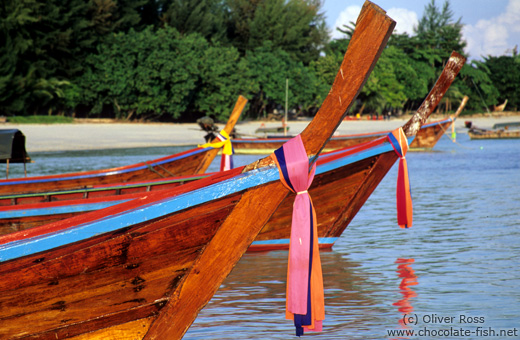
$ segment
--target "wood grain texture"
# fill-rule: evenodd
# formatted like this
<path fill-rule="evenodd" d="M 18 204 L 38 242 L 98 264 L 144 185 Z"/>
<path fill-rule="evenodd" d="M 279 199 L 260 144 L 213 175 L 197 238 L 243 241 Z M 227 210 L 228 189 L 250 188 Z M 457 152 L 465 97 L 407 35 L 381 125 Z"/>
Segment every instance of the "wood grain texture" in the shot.
<path fill-rule="evenodd" d="M 177 299 L 170 300 L 148 332 L 145 339 L 180 339 L 187 330 L 200 310 L 210 299 L 241 256 L 286 196 L 288 192 L 279 181 L 246 191 L 225 221 L 195 266 L 194 274 L 188 277 Z M 330 92 L 317 115 L 301 135 L 309 158 L 318 155 L 344 117 L 348 109 L 366 81 L 389 37 L 395 24 L 381 9 L 367 1 L 363 7 L 342 65 Z M 265 161 L 245 168 L 244 172 L 259 166 L 271 165 L 271 160 Z M 249 225 L 249 232 L 236 226 Z M 219 271 L 206 270 L 219 266 Z M 173 319 L 180 322 L 175 325 L 171 324 Z M 198 289 L 203 283 L 205 290 Z M 351 68 L 355 64 L 355 71 Z"/>
<path fill-rule="evenodd" d="M 464 108 L 469 98 L 468 96 L 464 96 L 458 108 L 453 116 L 450 116 L 450 121 L 441 121 L 433 122 L 429 123 L 427 127 L 422 127 L 417 134 L 415 139 L 410 145 L 411 151 L 414 149 L 425 149 L 427 150 L 432 149 L 439 140 L 445 133 L 449 132 L 450 127 L 451 127 Z"/>
<path fill-rule="evenodd" d="M 203 149 L 197 148 L 174 155 L 154 160 L 123 167 L 50 176 L 32 177 L 21 179 L 0 181 L 0 195 L 11 195 L 17 193 L 29 193 L 62 190 L 78 189 L 97 185 L 140 181 L 163 178 L 204 173 L 218 153 L 218 149 Z M 230 134 L 233 129 L 247 103 L 247 99 L 240 95 L 224 129 Z"/>
<path fill-rule="evenodd" d="M 98 221 L 122 223 L 128 210 L 139 216 L 141 222 L 129 225 L 114 225 L 106 232 L 91 236 L 72 234 L 77 241 L 0 263 L 0 293 L 2 306 L 8 306 L 0 317 L 1 337 L 17 339 L 29 338 L 36 339 L 67 338 L 118 329 L 127 323 L 130 329 L 136 330 L 134 322 L 145 319 L 152 321 L 144 339 L 180 339 L 192 323 L 200 309 L 208 302 L 235 264 L 288 193 L 281 183 L 269 177 L 266 183 L 246 187 L 246 180 L 278 172 L 270 165 L 267 169 L 236 175 L 223 185 L 217 184 L 221 191 L 209 197 L 200 195 L 198 191 L 187 191 L 200 184 L 186 184 L 175 189 L 173 194 L 167 190 L 152 193 L 146 198 L 129 202 L 24 232 L 55 240 L 57 234 L 69 236 L 69 229 L 87 231 L 90 225 L 99 225 Z M 367 2 L 363 8 L 341 69 L 327 100 L 315 119 L 302 134 L 309 157 L 317 156 L 340 122 L 368 77 L 395 25 L 377 6 Z M 181 207 L 190 202 L 184 209 L 160 216 L 154 215 L 169 203 L 176 205 L 178 200 Z M 0 238 L 1 247 L 10 247 L 5 242 L 8 235 Z M 197 182 L 208 183 L 216 180 L 212 176 Z M 209 186 L 199 190 L 207 194 Z M 178 192 L 187 190 L 184 195 L 175 196 Z M 150 218 L 145 218 L 147 213 L 153 213 Z M 21 246 L 14 241 L 13 248 Z"/>
<path fill-rule="evenodd" d="M 448 89 L 462 68 L 465 63 L 466 59 L 465 57 L 456 52 L 452 52 L 441 74 L 425 99 L 417 111 L 407 123 L 403 127 L 404 132 L 408 136 L 416 135 L 433 111 L 437 106 Z"/>

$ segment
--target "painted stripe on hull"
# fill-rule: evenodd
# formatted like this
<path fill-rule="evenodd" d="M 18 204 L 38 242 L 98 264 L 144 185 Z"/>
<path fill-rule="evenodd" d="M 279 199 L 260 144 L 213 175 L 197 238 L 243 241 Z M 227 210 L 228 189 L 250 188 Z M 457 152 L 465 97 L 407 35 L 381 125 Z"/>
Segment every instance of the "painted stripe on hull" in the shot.
<path fill-rule="evenodd" d="M 72 174 L 69 176 L 66 175 L 57 177 L 45 178 L 25 179 L 4 181 L 0 182 L 0 186 L 3 186 L 17 184 L 32 184 L 37 183 L 52 182 L 57 180 L 62 181 L 96 177 L 103 176 L 107 176 L 126 173 L 146 169 L 150 167 L 167 163 L 187 157 L 210 149 L 212 148 L 205 148 L 203 149 L 196 149 L 192 152 L 181 155 L 177 157 L 168 158 L 164 160 L 151 163 L 144 165 L 124 169 L 105 172 L 99 172 L 87 174 Z"/>
<path fill-rule="evenodd" d="M 289 244 L 290 240 L 288 239 L 278 239 L 274 240 L 270 240 L 254 241 L 250 246 L 247 251 L 251 252 L 258 251 L 286 250 L 290 249 L 289 248 Z M 336 237 L 331 237 L 325 238 L 318 238 L 319 246 L 321 249 L 328 248 L 332 248 L 332 247 L 338 238 Z"/>
<path fill-rule="evenodd" d="M 0 211 L 0 219 L 18 218 L 23 217 L 41 216 L 72 213 L 92 211 L 94 210 L 98 210 L 118 204 L 126 202 L 132 199 L 123 199 L 125 200 L 120 200 L 100 202 L 96 203 L 68 205 L 45 208 L 25 209 L 12 210 L 4 211 Z"/>
<path fill-rule="evenodd" d="M 449 118 L 442 120 L 438 121 L 423 125 L 421 129 L 425 129 L 424 128 L 436 125 L 439 125 L 453 121 L 451 118 Z"/>
<path fill-rule="evenodd" d="M 232 179 L 157 202 L 144 205 L 140 207 L 102 218 L 89 223 L 85 223 L 63 231 L 47 234 L 32 238 L 13 242 L 0 246 L 0 261 L 7 261 L 11 259 L 33 254 L 83 240 L 108 232 L 114 231 L 122 228 L 169 214 L 197 205 L 209 202 L 247 189 L 252 187 L 279 180 L 278 170 L 273 166 L 265 168 L 254 170 L 236 177 Z"/>
<path fill-rule="evenodd" d="M 88 239 L 95 236 L 159 217 L 214 200 L 260 185 L 279 180 L 278 170 L 273 166 L 257 169 L 237 176 L 231 179 L 157 202 L 149 203 L 139 207 L 67 229 L 59 232 L 46 234 L 29 239 L 25 239 L 8 243 L 0 246 L 0 262 L 48 250 L 71 243 Z M 317 174 L 323 173 L 366 158 L 393 150 L 390 143 L 386 142 L 375 147 L 323 164 L 315 170 Z"/>

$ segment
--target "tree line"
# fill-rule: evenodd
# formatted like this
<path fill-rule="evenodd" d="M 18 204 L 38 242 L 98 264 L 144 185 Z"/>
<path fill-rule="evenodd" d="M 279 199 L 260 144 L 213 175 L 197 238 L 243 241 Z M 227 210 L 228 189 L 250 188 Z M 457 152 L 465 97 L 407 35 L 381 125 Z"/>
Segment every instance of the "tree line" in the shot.
<path fill-rule="evenodd" d="M 254 120 L 285 106 L 287 79 L 289 109 L 297 114 L 313 115 L 327 94 L 347 48 L 355 23 L 343 27 L 344 38 L 331 41 L 321 9 L 321 0 L 69 0 L 4 0 L 0 6 L 0 116 L 44 114 L 83 117 L 108 117 L 133 120 L 178 121 L 192 121 L 205 114 L 220 120 L 226 119 L 239 93 L 250 99 L 244 116 Z M 462 19 L 455 20 L 448 1 L 440 7 L 431 0 L 413 34 L 393 34 L 359 97 L 351 113 L 396 113 L 414 110 L 419 106 L 440 73 L 452 50 L 462 53 L 466 44 L 462 37 Z M 466 64 L 442 102 L 440 110 L 454 110 L 464 95 L 471 96 L 467 109 L 480 112 L 508 98 L 508 109 L 517 110 L 520 99 L 520 59 L 515 48 L 511 56 L 487 57 Z"/>

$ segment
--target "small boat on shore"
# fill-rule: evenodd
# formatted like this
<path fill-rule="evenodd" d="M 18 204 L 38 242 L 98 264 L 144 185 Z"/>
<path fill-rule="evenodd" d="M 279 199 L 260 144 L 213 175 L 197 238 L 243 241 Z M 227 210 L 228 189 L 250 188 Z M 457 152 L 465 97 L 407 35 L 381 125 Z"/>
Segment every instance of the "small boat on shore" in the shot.
<path fill-rule="evenodd" d="M 495 124 L 492 129 L 485 129 L 479 128 L 473 125 L 471 121 L 465 121 L 465 127 L 468 128 L 468 134 L 471 139 L 516 139 L 520 138 L 520 122 L 511 122 Z"/>
<path fill-rule="evenodd" d="M 290 191 L 280 182 L 280 173 L 273 158 L 268 157 L 248 166 L 221 172 L 209 177 L 180 186 L 172 190 L 162 190 L 128 202 L 47 225 L 0 237 L 0 323 L 0 338 L 17 339 L 111 338 L 130 339 L 180 339 L 203 307 L 210 299 L 261 229 Z M 330 92 L 314 119 L 299 137 L 306 150 L 305 168 L 315 163 L 318 155 L 351 106 L 368 77 L 390 36 L 395 24 L 379 7 L 367 1 L 363 6 L 342 65 Z"/>
<path fill-rule="evenodd" d="M 16 179 L 0 180 L 0 195 L 10 195 L 20 193 L 34 193 L 61 190 L 79 189 L 96 185 L 149 180 L 177 176 L 200 174 L 204 173 L 220 150 L 212 147 L 198 147 L 183 152 L 153 160 L 121 167 L 55 175 L 28 177 Z M 231 133 L 247 102 L 245 97 L 240 95 L 223 131 L 227 134 Z M 217 138 L 214 142 L 221 141 Z"/>

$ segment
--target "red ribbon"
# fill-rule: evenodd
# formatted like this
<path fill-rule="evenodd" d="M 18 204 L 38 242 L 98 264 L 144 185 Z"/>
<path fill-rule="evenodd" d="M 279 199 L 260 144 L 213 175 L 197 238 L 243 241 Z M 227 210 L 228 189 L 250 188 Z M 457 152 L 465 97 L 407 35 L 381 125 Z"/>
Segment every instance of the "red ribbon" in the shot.
<path fill-rule="evenodd" d="M 398 225 L 402 228 L 409 228 L 412 226 L 413 218 L 413 206 L 409 181 L 407 162 L 405 156 L 408 149 L 408 140 L 402 128 L 392 131 L 388 136 L 388 138 L 395 151 L 400 158 L 399 163 L 396 194 L 397 206 L 397 215 Z"/>

